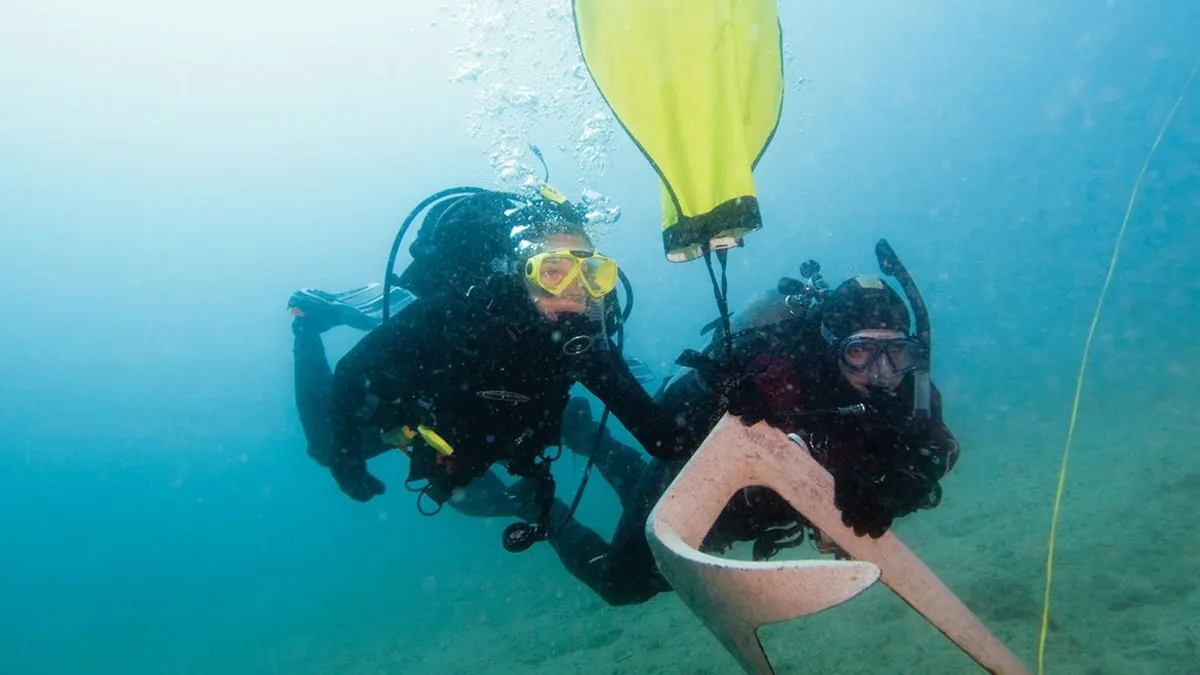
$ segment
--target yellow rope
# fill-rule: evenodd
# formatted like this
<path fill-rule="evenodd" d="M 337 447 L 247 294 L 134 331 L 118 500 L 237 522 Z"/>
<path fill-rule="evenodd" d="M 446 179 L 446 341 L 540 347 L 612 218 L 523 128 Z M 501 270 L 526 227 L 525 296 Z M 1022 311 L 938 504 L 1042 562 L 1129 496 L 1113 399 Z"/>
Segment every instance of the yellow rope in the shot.
<path fill-rule="evenodd" d="M 1143 179 L 1172 119 L 1185 97 L 1188 89 L 1200 66 L 1199 60 L 1184 84 L 1174 105 L 1165 119 L 1138 175 L 1130 195 L 1124 217 L 1119 230 L 1109 266 L 1086 338 L 1076 383 L 1067 436 L 1062 457 L 1051 523 L 1046 564 L 1044 600 L 1037 658 L 1039 675 L 1044 672 L 1044 657 L 1049 617 L 1055 542 L 1066 478 L 1070 450 L 1074 438 L 1086 368 L 1091 347 L 1105 298 L 1114 275 L 1123 241 Z"/>

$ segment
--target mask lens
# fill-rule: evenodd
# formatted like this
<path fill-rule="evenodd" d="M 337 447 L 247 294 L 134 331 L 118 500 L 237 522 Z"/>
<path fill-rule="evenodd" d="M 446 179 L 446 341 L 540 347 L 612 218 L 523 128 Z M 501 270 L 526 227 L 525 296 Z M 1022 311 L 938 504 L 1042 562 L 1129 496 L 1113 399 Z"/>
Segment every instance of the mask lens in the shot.
<path fill-rule="evenodd" d="M 594 255 L 580 260 L 581 270 L 585 285 L 592 296 L 598 298 L 612 291 L 615 287 L 618 275 L 616 262 L 604 256 Z"/>
<path fill-rule="evenodd" d="M 919 345 L 897 341 L 884 345 L 883 349 L 895 371 L 904 373 L 915 369 L 919 363 Z"/>
<path fill-rule="evenodd" d="M 567 287 L 573 279 L 577 263 L 573 256 L 565 254 L 549 254 L 542 258 L 538 267 L 536 283 L 546 291 L 557 294 Z"/>
<path fill-rule="evenodd" d="M 898 360 L 895 367 L 903 372 L 907 373 L 915 370 L 925 369 L 929 368 L 930 362 L 929 351 L 926 345 L 918 339 L 912 338 L 908 338 L 904 340 L 905 346 L 904 354 L 905 361 L 902 366 Z"/>
<path fill-rule="evenodd" d="M 842 359 L 849 368 L 856 370 L 863 370 L 869 367 L 877 358 L 878 346 L 874 341 L 860 339 L 847 341 L 842 350 Z"/>

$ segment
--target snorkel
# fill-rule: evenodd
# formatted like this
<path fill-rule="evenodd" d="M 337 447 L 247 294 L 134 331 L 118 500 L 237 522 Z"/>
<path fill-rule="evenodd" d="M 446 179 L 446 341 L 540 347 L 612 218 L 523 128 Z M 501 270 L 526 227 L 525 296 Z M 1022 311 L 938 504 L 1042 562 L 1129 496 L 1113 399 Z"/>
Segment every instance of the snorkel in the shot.
<path fill-rule="evenodd" d="M 914 316 L 916 332 L 915 337 L 924 345 L 927 357 L 920 366 L 912 372 L 914 389 L 913 394 L 913 417 L 919 423 L 928 423 L 932 418 L 931 405 L 932 394 L 931 375 L 931 327 L 927 307 L 911 275 L 896 254 L 886 239 L 880 239 L 876 245 L 875 250 L 880 270 L 884 275 L 894 278 L 903 290 Z"/>

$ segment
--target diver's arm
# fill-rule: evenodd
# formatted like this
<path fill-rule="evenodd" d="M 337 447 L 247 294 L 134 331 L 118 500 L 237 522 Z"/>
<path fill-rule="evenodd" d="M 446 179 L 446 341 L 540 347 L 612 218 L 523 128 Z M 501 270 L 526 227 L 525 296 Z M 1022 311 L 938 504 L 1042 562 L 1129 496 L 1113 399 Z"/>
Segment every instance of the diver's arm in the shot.
<path fill-rule="evenodd" d="M 931 411 L 933 423 L 929 448 L 938 459 L 944 469 L 942 473 L 943 476 L 952 470 L 958 459 L 960 452 L 960 444 L 943 420 L 941 395 L 936 386 L 931 384 Z"/>
<path fill-rule="evenodd" d="M 580 381 L 603 402 L 651 456 L 664 460 L 674 460 L 686 458 L 690 450 L 687 446 L 685 436 L 663 409 L 651 397 L 637 380 L 624 360 L 613 346 L 606 350 L 593 350 L 591 367 L 585 368 Z"/>
<path fill-rule="evenodd" d="M 728 410 L 728 401 L 705 384 L 705 378 L 699 371 L 691 370 L 674 379 L 656 398 L 661 414 L 676 422 L 677 433 L 682 436 L 689 455 L 695 451 Z"/>

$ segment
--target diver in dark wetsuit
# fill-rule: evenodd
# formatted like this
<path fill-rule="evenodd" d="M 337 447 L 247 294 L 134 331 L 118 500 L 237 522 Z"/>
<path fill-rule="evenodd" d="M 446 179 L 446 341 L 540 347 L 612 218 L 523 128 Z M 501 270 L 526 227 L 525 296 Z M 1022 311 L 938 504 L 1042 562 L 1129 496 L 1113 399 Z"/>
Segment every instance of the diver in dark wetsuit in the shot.
<path fill-rule="evenodd" d="M 881 536 L 897 517 L 939 504 L 940 480 L 956 462 L 960 447 L 942 420 L 940 396 L 933 386 L 923 414 L 918 405 L 918 378 L 927 375 L 928 346 L 911 334 L 909 311 L 901 297 L 878 277 L 854 277 L 816 303 L 807 301 L 811 294 L 772 292 L 761 296 L 735 317 L 732 359 L 722 352 L 725 342 L 717 335 L 706 355 L 692 353 L 689 361 L 698 367 L 677 378 L 657 399 L 691 433 L 688 442 L 694 451 L 727 410 L 742 417 L 744 424 L 761 420 L 804 439 L 814 456 L 834 477 L 836 506 L 842 511 L 844 523 L 859 535 Z M 558 550 L 566 568 L 611 605 L 639 604 L 665 589 L 644 536 L 650 512 L 684 463 L 646 459 L 635 449 L 606 436 L 590 459 L 618 494 L 624 511 L 611 543 L 572 519 L 560 527 Z M 779 495 L 765 488 L 750 487 L 735 493 L 701 546 L 707 552 L 723 551 L 737 541 L 754 541 L 753 556 L 761 561 L 803 541 L 806 531 L 823 552 L 838 552 Z M 568 433 L 587 428 L 591 413 L 585 399 L 572 400 L 564 427 Z M 587 442 L 566 437 L 571 448 L 588 448 Z"/>
<path fill-rule="evenodd" d="M 447 502 L 471 514 L 518 514 L 538 524 L 515 532 L 510 550 L 519 550 L 549 534 L 552 511 L 563 516 L 562 502 L 555 500 L 548 448 L 561 446 L 561 419 L 573 384 L 581 383 L 609 407 L 615 417 L 654 455 L 669 459 L 683 456 L 682 437 L 637 381 L 607 333 L 610 295 L 618 282 L 616 262 L 595 252 L 576 210 L 567 203 L 547 198 L 524 201 L 508 193 L 477 192 L 434 207 L 411 250 L 415 261 L 397 281 L 416 298 L 369 333 L 338 362 L 331 378 L 318 335 L 332 322 L 321 316 L 344 317 L 370 313 L 371 306 L 345 308 L 340 298 L 311 291 L 293 295 L 297 399 L 312 458 L 330 470 L 340 488 L 353 499 L 364 502 L 384 492 L 384 484 L 367 470 L 367 459 L 393 446 L 411 457 L 407 487 L 420 494 L 418 508 L 434 512 Z M 488 469 L 498 464 L 534 485 L 518 501 Z M 485 475 L 482 497 L 473 499 L 467 487 Z M 393 309 L 395 294 L 378 302 Z"/>
<path fill-rule="evenodd" d="M 298 290 L 289 300 L 289 307 L 295 318 L 292 323 L 293 335 L 295 394 L 299 417 L 307 438 L 309 455 L 327 469 L 330 464 L 329 452 L 333 446 L 330 412 L 333 371 L 326 356 L 322 335 L 333 327 L 346 326 L 366 332 L 379 326 L 383 301 L 381 284 L 372 284 L 339 293 L 330 293 L 315 289 Z M 493 471 L 488 471 L 448 503 L 455 510 L 466 515 L 488 517 L 514 517 L 518 515 L 514 502 L 527 497 L 521 489 L 508 487 Z M 364 419 L 361 431 L 361 456 L 368 460 L 395 448 L 385 443 L 377 426 Z M 402 310 L 416 298 L 410 293 L 400 291 L 389 297 L 390 313 L 394 315 Z"/>

